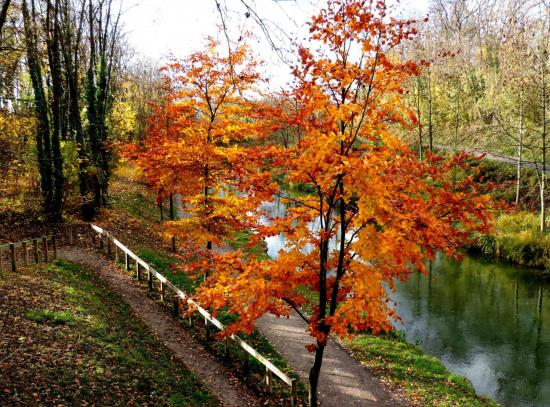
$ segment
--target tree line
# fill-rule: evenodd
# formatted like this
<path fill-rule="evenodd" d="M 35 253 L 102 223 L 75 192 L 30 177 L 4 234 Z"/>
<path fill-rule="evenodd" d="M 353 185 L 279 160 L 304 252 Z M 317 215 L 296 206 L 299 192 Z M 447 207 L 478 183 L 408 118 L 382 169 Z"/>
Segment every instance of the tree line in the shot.
<path fill-rule="evenodd" d="M 2 134 L 1 139 L 7 150 L 19 151 L 6 159 L 5 171 L 21 160 L 21 155 L 33 156 L 33 160 L 26 160 L 28 166 L 36 171 L 45 219 L 50 222 L 62 222 L 65 203 L 68 196 L 78 190 L 81 217 L 88 220 L 94 217 L 99 208 L 107 205 L 109 196 L 109 179 L 111 174 L 116 123 L 113 122 L 114 96 L 120 87 L 125 69 L 126 57 L 120 21 L 121 11 L 109 0 L 2 0 L 0 11 L 0 46 L 2 53 L 0 64 L 0 118 L 14 128 L 19 128 L 15 134 Z"/>
<path fill-rule="evenodd" d="M 522 198 L 521 181 L 525 168 L 524 161 L 535 162 L 540 196 L 540 230 L 544 231 L 546 222 L 546 168 L 548 164 L 548 134 L 550 82 L 550 3 L 546 0 L 489 0 L 434 0 L 430 2 L 428 23 L 419 27 L 420 34 L 413 44 L 408 44 L 403 50 L 404 55 L 427 62 L 421 74 L 411 80 L 408 86 L 408 98 L 420 121 L 416 133 L 408 139 L 417 146 L 420 157 L 428 150 L 440 149 L 444 146 L 457 150 L 470 149 L 503 154 L 517 159 L 517 169 L 515 203 L 520 205 Z"/>

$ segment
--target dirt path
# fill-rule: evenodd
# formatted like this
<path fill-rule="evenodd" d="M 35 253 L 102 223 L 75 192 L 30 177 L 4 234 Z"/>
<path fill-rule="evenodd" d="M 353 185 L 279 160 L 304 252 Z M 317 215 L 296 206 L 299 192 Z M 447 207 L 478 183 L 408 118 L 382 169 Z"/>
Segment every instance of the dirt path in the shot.
<path fill-rule="evenodd" d="M 332 340 L 330 340 L 325 350 L 319 385 L 321 406 L 326 407 L 347 407 L 360 406 L 395 407 L 408 405 L 403 401 L 398 400 L 387 391 L 382 383 L 375 377 L 358 361 L 352 357 L 339 345 Z M 305 323 L 298 317 L 278 318 L 269 314 L 260 319 L 256 324 L 257 328 L 267 337 L 281 355 L 288 361 L 290 365 L 307 384 L 309 371 L 313 361 L 314 355 L 305 349 L 305 345 L 312 343 L 312 339 L 305 331 Z"/>
<path fill-rule="evenodd" d="M 58 257 L 83 265 L 98 275 L 105 281 L 110 289 L 121 296 L 130 306 L 137 317 L 173 352 L 175 357 L 197 376 L 210 392 L 219 398 L 225 407 L 262 406 L 260 400 L 249 391 L 239 380 L 235 374 L 224 367 L 173 319 L 167 313 L 162 307 L 151 299 L 137 286 L 133 282 L 131 277 L 121 272 L 110 262 L 91 249 L 76 247 L 61 249 Z"/>

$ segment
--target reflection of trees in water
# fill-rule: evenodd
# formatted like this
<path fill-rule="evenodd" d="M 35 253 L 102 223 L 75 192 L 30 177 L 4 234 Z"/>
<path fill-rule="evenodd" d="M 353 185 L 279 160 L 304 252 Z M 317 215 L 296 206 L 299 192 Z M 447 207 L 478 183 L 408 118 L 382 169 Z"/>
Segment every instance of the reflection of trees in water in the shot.
<path fill-rule="evenodd" d="M 424 349 L 443 359 L 451 369 L 463 373 L 471 379 L 476 377 L 475 369 L 480 360 L 485 360 L 483 368 L 488 368 L 494 377 L 493 383 L 475 383 L 477 389 L 487 394 L 493 394 L 507 405 L 548 405 L 550 398 L 550 332 L 548 328 L 550 313 L 548 309 L 549 299 L 548 285 L 532 279 L 524 278 L 514 267 L 486 263 L 467 257 L 461 263 L 438 257 L 426 276 L 416 276 L 406 283 L 400 284 L 395 297 L 399 303 L 398 312 L 404 320 L 404 328 L 411 342 L 421 342 Z M 532 400 L 530 404 L 526 400 Z"/>

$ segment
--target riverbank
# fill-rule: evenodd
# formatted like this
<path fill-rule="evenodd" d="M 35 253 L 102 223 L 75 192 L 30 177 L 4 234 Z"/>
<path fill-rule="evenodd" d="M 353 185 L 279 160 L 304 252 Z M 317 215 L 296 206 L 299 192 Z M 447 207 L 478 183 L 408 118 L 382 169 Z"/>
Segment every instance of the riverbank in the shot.
<path fill-rule="evenodd" d="M 417 346 L 406 342 L 403 338 L 395 334 L 377 336 L 362 334 L 342 342 L 350 353 L 390 387 L 399 389 L 413 406 L 499 406 L 495 401 L 482 397 L 477 396 L 471 383 L 462 376 L 449 372 L 437 358 L 426 354 Z"/>
<path fill-rule="evenodd" d="M 404 335 L 400 332 L 392 332 L 377 336 L 366 334 L 359 334 L 351 338 L 339 341 L 348 351 L 385 384 L 391 388 L 394 392 L 400 394 L 413 406 L 421 407 L 430 406 L 499 406 L 494 400 L 476 395 L 475 391 L 471 383 L 465 377 L 450 372 L 439 359 L 424 352 L 420 347 L 405 341 Z M 314 300 L 315 293 L 304 290 L 303 294 Z"/>
<path fill-rule="evenodd" d="M 475 242 L 467 249 L 471 252 L 495 259 L 530 268 L 529 274 L 541 277 L 550 277 L 550 234 L 541 234 L 539 216 L 533 213 L 523 211 L 515 213 L 501 213 L 494 220 L 494 232 L 487 236 L 477 236 Z"/>

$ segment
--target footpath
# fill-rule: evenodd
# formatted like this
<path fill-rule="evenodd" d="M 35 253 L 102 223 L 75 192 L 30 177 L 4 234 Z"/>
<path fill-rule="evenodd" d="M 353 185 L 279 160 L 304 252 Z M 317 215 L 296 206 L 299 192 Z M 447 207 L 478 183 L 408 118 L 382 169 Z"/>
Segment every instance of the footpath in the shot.
<path fill-rule="evenodd" d="M 352 407 L 357 406 L 368 407 L 372 406 L 381 407 L 404 407 L 408 404 L 400 399 L 395 398 L 376 377 L 371 374 L 361 363 L 352 357 L 337 343 L 332 339 L 330 339 L 325 350 L 321 374 L 319 381 L 320 401 L 322 407 Z M 304 382 L 308 382 L 309 370 L 313 363 L 314 355 L 304 347 L 308 344 L 314 343 L 312 337 L 305 331 L 306 323 L 295 314 L 288 318 L 278 318 L 269 314 L 261 318 L 256 324 L 261 333 L 270 341 L 278 352 L 287 360 L 289 364 L 300 376 Z"/>

